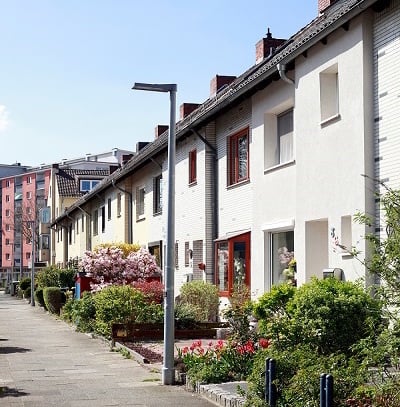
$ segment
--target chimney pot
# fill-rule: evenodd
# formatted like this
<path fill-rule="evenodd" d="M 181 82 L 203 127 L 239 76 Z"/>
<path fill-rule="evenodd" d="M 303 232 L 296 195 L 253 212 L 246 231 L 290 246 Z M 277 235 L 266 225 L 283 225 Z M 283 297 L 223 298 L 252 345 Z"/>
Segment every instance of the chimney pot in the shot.
<path fill-rule="evenodd" d="M 321 13 L 323 12 L 329 7 L 335 3 L 336 3 L 337 0 L 318 0 L 318 12 Z"/>
<path fill-rule="evenodd" d="M 169 127 L 168 125 L 157 125 L 155 128 L 155 139 L 156 139 L 160 136 L 166 131 L 170 128 Z"/>
<path fill-rule="evenodd" d="M 232 83 L 236 78 L 236 76 L 231 76 L 217 75 L 211 80 L 210 85 L 210 97 L 214 97 L 222 87 L 226 86 Z"/>
<path fill-rule="evenodd" d="M 180 107 L 180 120 L 184 119 L 186 117 L 199 107 L 201 105 L 194 103 L 183 103 Z"/>
<path fill-rule="evenodd" d="M 272 52 L 286 41 L 287 40 L 283 39 L 273 38 L 269 27 L 267 30 L 266 36 L 256 43 L 256 64 L 260 63 L 264 58 L 268 57 L 271 53 Z"/>

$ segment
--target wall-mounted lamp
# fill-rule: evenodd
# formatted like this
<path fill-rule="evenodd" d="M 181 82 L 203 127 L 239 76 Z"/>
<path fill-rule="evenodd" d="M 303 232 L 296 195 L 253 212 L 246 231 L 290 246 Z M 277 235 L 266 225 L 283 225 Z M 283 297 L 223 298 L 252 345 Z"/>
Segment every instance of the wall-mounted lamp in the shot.
<path fill-rule="evenodd" d="M 205 264 L 201 262 L 201 263 L 198 264 L 199 269 L 203 271 L 205 271 L 206 267 L 206 265 Z"/>

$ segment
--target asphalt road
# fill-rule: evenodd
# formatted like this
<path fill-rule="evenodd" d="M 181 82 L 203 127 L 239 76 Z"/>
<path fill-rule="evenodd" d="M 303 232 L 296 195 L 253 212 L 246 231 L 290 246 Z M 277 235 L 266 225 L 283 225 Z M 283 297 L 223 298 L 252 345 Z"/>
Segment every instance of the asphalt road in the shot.
<path fill-rule="evenodd" d="M 20 300 L 0 291 L 0 406 L 22 406 L 37 407 L 58 406 L 82 407 L 119 406 L 164 407 L 188 406 L 193 407 L 210 407 L 215 405 L 208 400 L 179 386 L 166 386 L 161 384 L 161 375 L 158 370 L 143 366 L 134 360 L 124 358 L 119 352 L 111 352 L 109 345 L 100 339 L 94 339 L 87 335 L 77 332 L 66 323 L 48 314 L 38 307 L 33 307 L 24 300 Z"/>

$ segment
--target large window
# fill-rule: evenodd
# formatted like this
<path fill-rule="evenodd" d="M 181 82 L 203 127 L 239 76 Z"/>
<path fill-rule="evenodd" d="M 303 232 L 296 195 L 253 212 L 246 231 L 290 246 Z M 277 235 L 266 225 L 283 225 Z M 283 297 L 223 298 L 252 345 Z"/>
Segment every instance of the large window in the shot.
<path fill-rule="evenodd" d="M 142 187 L 137 187 L 136 192 L 136 220 L 140 220 L 145 218 L 145 190 L 144 186 Z"/>
<path fill-rule="evenodd" d="M 325 70 L 320 73 L 320 99 L 321 121 L 323 123 L 329 121 L 333 119 L 338 118 L 339 114 L 339 99 L 338 66 L 339 65 L 335 64 L 334 65 Z"/>
<path fill-rule="evenodd" d="M 235 285 L 243 283 L 250 287 L 250 233 L 245 233 L 226 240 L 217 241 L 216 246 L 216 283 L 221 294 L 228 296 L 232 291 Z"/>
<path fill-rule="evenodd" d="M 161 174 L 153 178 L 153 214 L 158 214 L 162 212 L 162 176 Z"/>
<path fill-rule="evenodd" d="M 247 128 L 233 135 L 228 138 L 228 185 L 233 185 L 249 178 L 249 133 Z"/>
<path fill-rule="evenodd" d="M 189 152 L 189 184 L 192 184 L 196 182 L 197 180 L 197 150 L 195 149 Z"/>
<path fill-rule="evenodd" d="M 294 231 L 283 231 L 281 232 L 274 232 L 270 233 L 270 253 L 271 285 L 276 285 L 288 281 L 284 271 L 287 269 L 291 260 L 294 259 Z"/>

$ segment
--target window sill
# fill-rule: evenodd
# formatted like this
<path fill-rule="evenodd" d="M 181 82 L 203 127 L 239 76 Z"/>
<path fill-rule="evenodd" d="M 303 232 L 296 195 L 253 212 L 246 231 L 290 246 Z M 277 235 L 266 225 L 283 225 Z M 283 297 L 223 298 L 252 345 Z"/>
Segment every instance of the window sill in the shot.
<path fill-rule="evenodd" d="M 197 180 L 193 180 L 195 181 L 189 182 L 188 186 L 191 187 L 197 185 Z"/>
<path fill-rule="evenodd" d="M 242 185 L 250 183 L 250 179 L 248 178 L 249 179 L 242 180 L 236 183 L 228 185 L 227 188 L 228 189 L 232 189 L 236 187 L 242 186 Z"/>
<path fill-rule="evenodd" d="M 158 216 L 162 215 L 162 211 L 157 211 L 159 212 L 155 212 L 154 211 L 153 216 Z"/>
<path fill-rule="evenodd" d="M 338 113 L 328 118 L 323 120 L 320 124 L 322 128 L 330 124 L 340 120 L 341 119 L 341 115 Z"/>
<path fill-rule="evenodd" d="M 342 259 L 350 259 L 354 258 L 354 255 L 350 253 L 346 252 L 343 252 L 339 254 L 341 255 Z"/>
<path fill-rule="evenodd" d="M 136 222 L 141 222 L 145 220 L 145 218 L 143 215 L 142 217 L 138 217 L 136 220 Z"/>
<path fill-rule="evenodd" d="M 297 162 L 294 160 L 292 160 L 287 162 L 278 164 L 274 166 L 268 168 L 264 170 L 264 174 L 265 174 L 276 171 L 277 170 L 291 166 L 295 164 Z"/>

